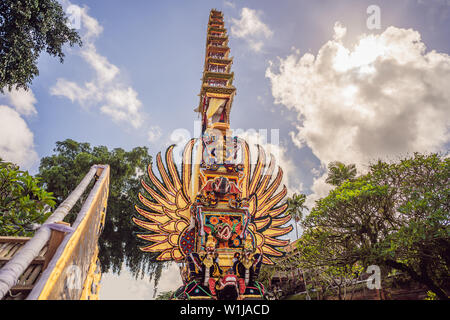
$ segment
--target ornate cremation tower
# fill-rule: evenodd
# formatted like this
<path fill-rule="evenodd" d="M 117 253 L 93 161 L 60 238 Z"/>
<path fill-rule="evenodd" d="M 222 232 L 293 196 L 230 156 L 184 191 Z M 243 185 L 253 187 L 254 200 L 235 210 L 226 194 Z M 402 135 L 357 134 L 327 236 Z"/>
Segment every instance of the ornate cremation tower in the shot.
<path fill-rule="evenodd" d="M 230 134 L 230 111 L 236 89 L 232 84 L 234 74 L 230 71 L 233 60 L 229 56 L 228 38 L 221 11 L 211 10 L 207 32 L 206 52 L 199 107 L 194 110 L 202 116 L 202 136 L 186 143 L 179 173 L 173 159 L 173 145 L 166 152 L 166 167 L 158 153 L 156 162 L 161 179 L 157 178 L 149 165 L 148 175 L 153 185 L 149 185 L 142 181 L 142 186 L 148 195 L 140 193 L 139 198 L 143 206 L 135 206 L 140 216 L 132 220 L 147 232 L 137 236 L 152 243 L 140 249 L 147 252 L 159 252 L 157 260 L 164 261 L 172 260 L 181 263 L 184 284 L 175 294 L 175 299 L 261 299 L 264 295 L 264 288 L 257 278 L 261 264 L 273 264 L 272 257 L 283 256 L 282 248 L 289 244 L 289 240 L 277 239 L 292 230 L 292 226 L 283 227 L 291 218 L 285 214 L 287 203 L 280 204 L 287 193 L 286 186 L 280 188 L 283 172 L 279 167 L 275 176 L 275 160 L 272 154 L 268 163 L 263 148 L 258 146 L 257 164 L 251 165 L 249 146 L 244 140 Z"/>

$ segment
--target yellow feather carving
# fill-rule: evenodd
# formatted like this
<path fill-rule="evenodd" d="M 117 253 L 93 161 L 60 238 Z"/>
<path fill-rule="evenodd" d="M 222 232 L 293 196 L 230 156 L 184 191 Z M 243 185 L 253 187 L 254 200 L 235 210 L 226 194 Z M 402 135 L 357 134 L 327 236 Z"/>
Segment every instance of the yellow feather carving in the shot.
<path fill-rule="evenodd" d="M 170 222 L 170 217 L 166 215 L 163 214 L 153 213 L 146 211 L 138 207 L 136 207 L 136 210 L 143 216 L 148 219 L 157 223 L 162 224 L 167 223 L 169 220 Z"/>
<path fill-rule="evenodd" d="M 172 258 L 172 250 L 174 249 L 168 249 L 164 251 L 157 257 L 157 260 L 162 261 L 171 260 Z"/>
<path fill-rule="evenodd" d="M 161 232 L 160 228 L 159 230 L 159 225 L 155 223 L 151 223 L 144 221 L 138 219 L 133 217 L 132 219 L 134 223 L 135 223 L 145 229 L 149 231 L 157 232 Z"/>
<path fill-rule="evenodd" d="M 249 212 L 255 219 L 253 223 L 249 226 L 256 239 L 256 246 L 264 253 L 263 263 L 268 264 L 274 264 L 269 256 L 280 256 L 284 254 L 276 249 L 278 247 L 284 247 L 289 244 L 289 240 L 276 239 L 276 237 L 284 235 L 288 233 L 292 230 L 292 226 L 283 227 L 290 219 L 288 215 L 278 218 L 287 210 L 287 204 L 276 207 L 283 199 L 288 194 L 285 185 L 280 192 L 275 195 L 274 194 L 282 182 L 283 172 L 279 166 L 278 171 L 274 180 L 270 184 L 275 167 L 275 159 L 273 155 L 270 155 L 270 161 L 266 170 L 266 155 L 262 147 L 258 145 L 258 159 L 253 172 L 250 169 L 250 154 L 247 142 L 242 140 L 241 146 L 243 151 L 244 171 L 243 186 L 242 195 L 248 198 L 251 197 L 249 201 Z"/>
<path fill-rule="evenodd" d="M 265 245 L 267 246 L 263 246 L 262 249 L 263 253 L 272 256 L 282 256 L 283 254 L 283 253 L 279 251 L 272 248 L 272 247 Z"/>
<path fill-rule="evenodd" d="M 151 196 L 153 201 L 148 199 L 139 192 L 139 199 L 143 205 L 152 211 L 148 211 L 136 206 L 137 212 L 152 223 L 133 218 L 134 222 L 144 229 L 153 232 L 152 234 L 139 234 L 138 237 L 144 240 L 150 241 L 155 243 L 151 245 L 142 247 L 140 249 L 147 252 L 162 252 L 156 259 L 161 261 L 170 260 L 180 260 L 184 257 L 182 252 L 179 249 L 179 241 L 180 235 L 186 228 L 189 224 L 190 218 L 190 213 L 189 209 L 191 204 L 189 196 L 184 193 L 187 189 L 180 182 L 187 183 L 191 181 L 191 176 L 192 171 L 183 166 L 182 175 L 181 180 L 176 168 L 173 159 L 173 145 L 167 149 L 165 160 L 166 162 L 167 172 L 162 161 L 160 152 L 157 156 L 156 164 L 161 177 L 162 181 L 156 177 L 150 167 L 148 169 L 148 175 L 153 184 L 154 188 L 142 181 L 142 186 Z M 183 164 L 190 164 L 190 158 L 194 141 L 191 141 L 185 146 Z"/>

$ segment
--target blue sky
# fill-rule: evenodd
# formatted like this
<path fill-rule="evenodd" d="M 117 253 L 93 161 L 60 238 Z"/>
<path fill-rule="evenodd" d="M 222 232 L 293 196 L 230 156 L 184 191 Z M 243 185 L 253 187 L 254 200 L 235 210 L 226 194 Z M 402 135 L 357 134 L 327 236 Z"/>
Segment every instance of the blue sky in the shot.
<path fill-rule="evenodd" d="M 205 49 L 206 27 L 210 9 L 215 8 L 223 11 L 229 35 L 237 92 L 231 114 L 231 127 L 243 130 L 246 137 L 256 137 L 249 129 L 279 130 L 279 142 L 269 138 L 262 143 L 278 152 L 278 160 L 286 173 L 285 181 L 291 192 L 303 192 L 309 195 L 308 204 L 327 193 L 330 187 L 324 183 L 327 162 L 337 160 L 355 163 L 363 173 L 368 162 L 379 158 L 391 160 L 415 151 L 426 152 L 435 151 L 448 152 L 450 115 L 450 43 L 448 33 L 450 29 L 450 0 L 351 1 L 347 0 L 313 1 L 226 0 L 159 1 L 75 0 L 62 2 L 65 8 L 76 8 L 79 15 L 79 30 L 85 44 L 82 48 L 66 48 L 65 64 L 43 53 L 39 60 L 40 75 L 34 79 L 29 92 L 13 92 L 0 97 L 0 157 L 16 162 L 36 174 L 40 158 L 51 154 L 56 142 L 69 138 L 111 148 L 120 147 L 128 150 L 136 146 L 148 146 L 153 155 L 171 145 L 171 134 L 188 131 L 193 134 L 197 116 L 192 110 L 198 105 Z M 367 22 L 372 15 L 366 11 L 371 4 L 379 9 L 379 28 L 370 29 Z"/>

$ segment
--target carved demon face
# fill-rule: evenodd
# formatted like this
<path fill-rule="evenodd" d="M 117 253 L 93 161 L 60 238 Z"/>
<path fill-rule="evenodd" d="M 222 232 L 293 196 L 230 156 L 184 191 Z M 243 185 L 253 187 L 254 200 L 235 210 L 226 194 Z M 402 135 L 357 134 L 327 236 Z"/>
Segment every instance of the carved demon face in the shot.
<path fill-rule="evenodd" d="M 222 194 L 228 193 L 230 190 L 230 184 L 228 178 L 224 177 L 219 177 L 215 178 L 212 186 L 214 192 Z"/>

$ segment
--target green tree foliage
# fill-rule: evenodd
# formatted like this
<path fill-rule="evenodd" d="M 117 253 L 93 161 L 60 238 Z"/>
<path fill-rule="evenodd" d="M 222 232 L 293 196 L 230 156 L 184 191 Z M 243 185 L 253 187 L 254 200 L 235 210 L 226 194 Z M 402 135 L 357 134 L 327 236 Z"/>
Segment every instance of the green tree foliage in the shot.
<path fill-rule="evenodd" d="M 331 162 L 328 166 L 328 176 L 326 179 L 326 183 L 336 186 L 340 186 L 343 182 L 348 180 L 351 181 L 356 177 L 357 173 L 355 164 L 344 165 L 344 163 L 337 161 Z"/>
<path fill-rule="evenodd" d="M 49 54 L 59 58 L 62 63 L 65 55 L 62 50 L 63 45 L 67 43 L 71 46 L 76 44 L 81 45 L 80 37 L 74 29 L 70 29 L 67 25 L 68 20 L 60 4 L 55 0 L 2 0 L 0 3 L 0 91 L 2 94 L 5 87 L 10 90 L 14 87 L 18 87 L 27 88 L 31 83 L 33 78 L 39 74 L 37 63 L 40 53 L 44 50 Z"/>
<path fill-rule="evenodd" d="M 154 271 L 158 268 L 158 264 L 153 263 L 153 255 L 139 250 L 142 244 L 134 233 L 138 231 L 136 226 L 132 223 L 131 218 L 135 213 L 134 207 L 137 202 L 137 195 L 141 188 L 140 179 L 146 179 L 145 173 L 152 160 L 146 147 L 137 147 L 129 151 L 118 148 L 111 150 L 104 146 L 93 147 L 88 143 L 80 143 L 69 139 L 56 143 L 55 154 L 41 159 L 39 174 L 46 186 L 47 190 L 52 191 L 56 197 L 58 204 L 65 199 L 81 180 L 93 164 L 110 164 L 110 188 L 105 225 L 104 229 L 99 240 L 99 257 L 103 272 L 111 271 L 118 274 L 125 264 L 135 277 L 141 276 Z M 145 180 L 148 185 L 152 185 L 150 181 Z"/>
<path fill-rule="evenodd" d="M 173 296 L 174 292 L 172 291 L 167 291 L 159 293 L 157 297 L 156 296 L 156 300 L 171 300 Z"/>
<path fill-rule="evenodd" d="M 450 159 L 437 154 L 425 155 L 416 153 L 413 157 L 403 159 L 396 163 L 380 162 L 370 165 L 368 173 L 352 181 L 348 180 L 330 192 L 328 196 L 318 201 L 308 217 L 303 222 L 305 241 L 298 247 L 305 257 L 312 265 L 342 268 L 351 268 L 357 265 L 364 266 L 377 263 L 386 272 L 393 269 L 406 273 L 412 279 L 426 286 L 441 299 L 448 299 L 446 291 L 449 282 L 450 250 L 449 210 L 450 203 Z"/>
<path fill-rule="evenodd" d="M 303 216 L 303 211 L 308 209 L 307 208 L 304 204 L 306 200 L 306 195 L 304 194 L 299 194 L 294 193 L 291 197 L 287 199 L 288 208 L 287 209 L 288 214 L 289 214 L 294 221 L 296 230 L 296 235 L 298 240 L 299 235 L 298 232 L 298 225 L 297 227 L 298 222 L 302 220 Z"/>
<path fill-rule="evenodd" d="M 54 198 L 51 193 L 47 192 L 39 186 L 39 179 L 28 174 L 28 172 L 19 170 L 19 167 L 9 162 L 5 162 L 0 159 L 0 235 L 5 236 L 30 236 L 33 232 L 33 224 L 41 224 L 47 219 L 50 213 L 48 209 L 54 206 Z"/>
<path fill-rule="evenodd" d="M 309 295 L 309 289 L 315 288 L 314 295 L 316 299 L 326 299 L 327 295 L 336 295 L 340 301 L 342 299 L 347 299 L 349 293 L 348 289 L 353 284 L 355 279 L 361 274 L 363 270 L 360 264 L 345 255 L 342 244 L 331 241 L 327 238 L 333 235 L 318 229 L 312 230 L 308 229 L 302 236 L 297 243 L 297 250 L 291 254 L 290 258 L 297 267 L 303 270 L 303 274 L 306 282 L 308 282 L 307 291 Z"/>

